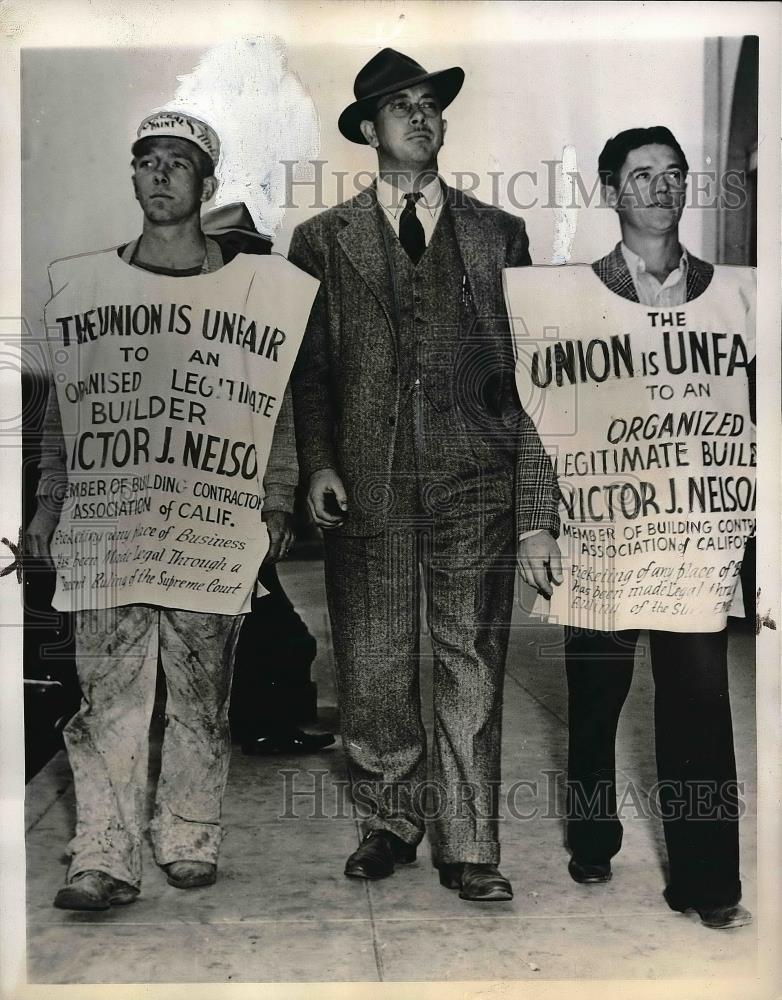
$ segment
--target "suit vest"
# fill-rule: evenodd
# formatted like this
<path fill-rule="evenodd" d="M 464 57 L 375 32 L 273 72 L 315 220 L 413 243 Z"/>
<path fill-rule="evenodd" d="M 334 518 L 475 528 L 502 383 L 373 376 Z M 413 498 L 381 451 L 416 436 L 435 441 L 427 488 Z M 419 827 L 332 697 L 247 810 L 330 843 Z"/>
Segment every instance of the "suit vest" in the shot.
<path fill-rule="evenodd" d="M 486 410 L 483 394 L 487 343 L 476 331 L 476 313 L 455 232 L 450 207 L 445 204 L 425 253 L 415 266 L 381 212 L 381 224 L 387 254 L 394 307 L 401 390 L 401 409 L 418 406 L 414 438 L 419 470 L 448 468 L 451 472 L 475 468 L 476 459 L 483 472 L 507 469 L 512 462 L 512 450 L 502 452 L 492 446 L 485 426 Z"/>

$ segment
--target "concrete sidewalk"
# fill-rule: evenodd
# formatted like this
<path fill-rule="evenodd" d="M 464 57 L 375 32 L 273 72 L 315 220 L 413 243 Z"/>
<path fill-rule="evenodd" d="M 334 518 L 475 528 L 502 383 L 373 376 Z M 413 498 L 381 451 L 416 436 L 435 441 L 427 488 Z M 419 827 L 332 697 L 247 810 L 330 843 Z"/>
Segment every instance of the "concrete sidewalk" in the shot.
<path fill-rule="evenodd" d="M 142 895 L 135 904 L 92 915 L 58 910 L 51 903 L 66 873 L 65 848 L 74 826 L 73 789 L 67 760 L 61 752 L 27 785 L 28 977 L 32 983 L 415 981 L 709 978 L 754 977 L 758 942 L 754 926 L 727 932 L 708 931 L 695 916 L 672 913 L 662 899 L 664 847 L 660 823 L 642 818 L 626 819 L 623 851 L 614 861 L 614 880 L 603 886 L 578 886 L 568 876 L 561 809 L 567 738 L 565 681 L 557 629 L 529 625 L 518 608 L 505 687 L 503 782 L 508 800 L 502 825 L 503 869 L 514 885 L 515 900 L 501 904 L 469 904 L 439 885 L 425 840 L 416 863 L 381 882 L 365 883 L 344 878 L 343 863 L 361 837 L 346 796 L 347 776 L 340 748 L 307 758 L 252 759 L 235 749 L 224 810 L 225 836 L 217 885 L 185 892 L 169 887 L 147 848 Z M 754 636 L 741 631 L 730 638 L 731 683 L 739 778 L 745 785 L 746 814 L 742 822 L 742 872 L 745 905 L 755 910 L 756 866 Z M 321 728 L 338 728 L 332 658 L 320 562 L 291 562 L 280 571 L 282 583 L 318 641 L 319 651 L 313 674 L 319 689 Z M 652 685 L 648 664 L 639 663 L 620 729 L 617 756 L 623 779 L 647 790 L 655 781 L 652 723 Z M 424 671 L 425 717 L 431 722 L 429 670 Z"/>

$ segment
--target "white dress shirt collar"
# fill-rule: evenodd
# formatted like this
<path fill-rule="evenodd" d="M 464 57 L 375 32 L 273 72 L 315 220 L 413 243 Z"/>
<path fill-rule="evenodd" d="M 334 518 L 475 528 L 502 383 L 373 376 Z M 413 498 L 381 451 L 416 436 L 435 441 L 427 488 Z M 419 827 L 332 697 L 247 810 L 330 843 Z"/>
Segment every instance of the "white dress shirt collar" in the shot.
<path fill-rule="evenodd" d="M 378 175 L 377 182 L 377 194 L 379 202 L 389 215 L 397 219 L 404 207 L 405 201 L 403 191 Z M 442 183 L 439 176 L 435 175 L 429 182 L 420 189 L 421 198 L 417 201 L 417 205 L 425 208 L 433 218 L 439 212 L 442 206 L 444 194 Z"/>

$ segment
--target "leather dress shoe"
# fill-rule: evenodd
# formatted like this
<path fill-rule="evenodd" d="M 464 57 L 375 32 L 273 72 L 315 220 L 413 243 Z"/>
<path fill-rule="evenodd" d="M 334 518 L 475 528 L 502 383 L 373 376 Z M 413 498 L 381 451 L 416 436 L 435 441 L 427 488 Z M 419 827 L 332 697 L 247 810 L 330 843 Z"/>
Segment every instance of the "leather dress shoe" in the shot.
<path fill-rule="evenodd" d="M 459 898 L 470 901 L 505 901 L 513 899 L 513 892 L 509 880 L 503 876 L 495 865 L 480 863 L 450 863 L 438 865 L 440 884 L 449 889 L 459 889 Z"/>
<path fill-rule="evenodd" d="M 711 908 L 694 908 L 699 915 L 703 926 L 714 929 L 730 929 L 747 925 L 751 923 L 753 918 L 751 912 L 738 903 L 733 905 Z"/>
<path fill-rule="evenodd" d="M 750 924 L 753 918 L 751 912 L 737 902 L 733 904 L 706 907 L 689 904 L 685 899 L 671 893 L 670 888 L 666 886 L 663 895 L 671 910 L 682 913 L 695 912 L 699 915 L 702 925 L 712 929 L 732 929 Z"/>
<path fill-rule="evenodd" d="M 247 755 L 260 756 L 268 756 L 315 753 L 335 743 L 335 736 L 330 733 L 307 733 L 295 727 L 281 731 L 264 733 L 241 742 L 242 752 Z"/>
<path fill-rule="evenodd" d="M 414 862 L 416 858 L 416 847 L 405 842 L 388 830 L 371 830 L 364 837 L 358 849 L 348 857 L 345 867 L 345 875 L 352 878 L 360 878 L 374 880 L 385 878 L 394 873 L 396 863 L 407 864 Z"/>
<path fill-rule="evenodd" d="M 571 857 L 568 866 L 568 871 L 572 879 L 578 883 L 587 884 L 606 883 L 611 879 L 612 874 L 610 861 L 599 863 L 582 863 Z"/>
<path fill-rule="evenodd" d="M 216 864 L 192 860 L 179 860 L 165 866 L 168 884 L 180 889 L 190 889 L 214 884 L 216 880 Z"/>
<path fill-rule="evenodd" d="M 112 905 L 122 905 L 132 903 L 139 895 L 138 889 L 100 870 L 86 870 L 75 875 L 57 893 L 53 903 L 56 908 L 79 910 L 107 910 Z"/>

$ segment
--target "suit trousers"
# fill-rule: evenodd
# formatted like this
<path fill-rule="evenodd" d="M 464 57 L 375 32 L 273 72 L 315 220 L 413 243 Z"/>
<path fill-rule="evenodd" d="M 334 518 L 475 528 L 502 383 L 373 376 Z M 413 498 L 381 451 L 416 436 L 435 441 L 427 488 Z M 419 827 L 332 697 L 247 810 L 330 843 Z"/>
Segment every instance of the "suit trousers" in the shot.
<path fill-rule="evenodd" d="M 167 688 L 166 716 L 161 765 L 151 829 L 156 861 L 161 865 L 186 859 L 216 863 L 221 836 L 220 816 L 230 757 L 228 710 L 234 649 L 244 617 L 189 612 L 143 605 L 132 605 L 101 611 L 74 612 L 76 665 L 82 692 L 82 705 L 63 732 L 73 774 L 77 806 L 76 834 L 70 844 L 71 859 L 69 877 L 89 869 L 101 870 L 138 888 L 141 878 L 141 841 L 147 789 L 149 730 L 154 703 L 159 650 Z"/>
<path fill-rule="evenodd" d="M 732 905 L 740 899 L 739 858 L 739 806 L 727 667 L 727 630 L 715 633 L 648 632 L 655 689 L 654 715 L 658 787 L 653 800 L 662 818 L 670 872 L 664 896 L 673 909 Z M 630 687 L 638 631 L 584 632 L 570 628 L 564 630 L 569 701 L 568 845 L 574 857 L 583 862 L 605 862 L 620 850 L 623 828 L 617 814 L 615 740 L 620 713 Z"/>
<path fill-rule="evenodd" d="M 497 801 L 499 792 L 502 691 L 516 567 L 511 472 L 466 478 L 424 473 L 418 469 L 411 406 L 400 414 L 386 531 L 370 538 L 325 533 L 326 584 L 336 657 L 342 737 L 351 772 L 354 802 L 368 813 L 367 829 L 387 829 L 412 845 L 422 840 L 427 818 L 435 823 L 438 862 L 498 863 Z M 419 675 L 422 590 L 426 599 L 426 619 L 433 649 L 433 773 L 427 781 L 427 738 L 421 715 Z"/>

